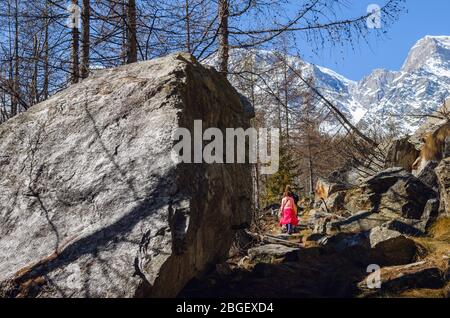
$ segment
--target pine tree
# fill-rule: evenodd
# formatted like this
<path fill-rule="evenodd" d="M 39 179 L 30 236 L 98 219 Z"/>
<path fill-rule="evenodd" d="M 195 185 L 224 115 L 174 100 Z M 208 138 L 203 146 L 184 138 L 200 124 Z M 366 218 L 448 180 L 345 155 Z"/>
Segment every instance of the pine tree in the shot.
<path fill-rule="evenodd" d="M 268 176 L 265 186 L 265 192 L 262 199 L 264 207 L 270 204 L 277 203 L 281 200 L 286 185 L 291 185 L 295 189 L 297 186 L 296 180 L 298 168 L 298 164 L 295 159 L 296 158 L 292 153 L 293 151 L 289 144 L 285 142 L 281 142 L 279 152 L 280 150 L 279 157 L 280 158 L 279 167 L 277 173 Z M 282 136 L 282 140 L 284 140 L 286 136 Z"/>

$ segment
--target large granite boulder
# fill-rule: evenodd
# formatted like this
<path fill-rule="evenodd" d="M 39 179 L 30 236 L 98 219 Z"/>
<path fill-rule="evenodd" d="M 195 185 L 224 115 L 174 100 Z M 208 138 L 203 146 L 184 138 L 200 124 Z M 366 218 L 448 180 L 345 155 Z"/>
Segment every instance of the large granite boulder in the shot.
<path fill-rule="evenodd" d="M 410 219 L 421 219 L 425 207 L 429 199 L 437 198 L 437 193 L 420 180 L 404 170 L 400 168 L 392 168 L 383 171 L 365 180 L 358 188 L 348 191 L 345 201 L 345 207 L 349 210 L 355 213 L 362 210 L 367 210 L 397 217 L 397 216 Z"/>
<path fill-rule="evenodd" d="M 192 133 L 194 119 L 203 119 L 203 130 L 209 127 L 228 128 L 249 126 L 249 119 L 240 97 L 227 80 L 213 69 L 204 67 L 187 54 L 176 54 L 160 59 L 99 71 L 80 83 L 72 86 L 0 126 L 0 297 L 132 297 L 175 296 L 188 281 L 226 258 L 235 232 L 249 222 L 251 202 L 251 170 L 248 164 L 197 164 L 179 163 L 171 159 L 172 135 L 178 127 L 187 127 Z"/>

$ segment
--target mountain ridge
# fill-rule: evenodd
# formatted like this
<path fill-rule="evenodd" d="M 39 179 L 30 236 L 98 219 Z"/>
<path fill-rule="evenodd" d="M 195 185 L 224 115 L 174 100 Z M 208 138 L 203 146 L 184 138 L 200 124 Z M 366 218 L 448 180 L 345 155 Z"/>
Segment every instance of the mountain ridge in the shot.
<path fill-rule="evenodd" d="M 450 36 L 436 36 L 428 35 L 418 41 L 410 50 L 401 69 L 397 71 L 380 68 L 375 69 L 358 81 L 351 80 L 329 68 L 307 62 L 296 56 L 286 55 L 286 60 L 290 66 L 301 69 L 302 74 L 313 77 L 317 88 L 324 96 L 335 104 L 354 123 L 366 129 L 386 130 L 386 123 L 389 122 L 391 127 L 396 127 L 399 133 L 413 133 L 424 121 L 423 116 L 437 110 L 450 95 Z M 256 55 L 254 62 L 262 69 L 268 70 L 277 63 L 277 55 L 282 53 L 266 50 L 252 50 L 251 54 Z M 231 69 L 241 67 L 243 58 L 249 55 L 242 50 L 232 50 L 230 57 Z M 274 81 L 281 74 L 272 74 L 268 79 Z M 210 63 L 215 64 L 214 60 Z"/>

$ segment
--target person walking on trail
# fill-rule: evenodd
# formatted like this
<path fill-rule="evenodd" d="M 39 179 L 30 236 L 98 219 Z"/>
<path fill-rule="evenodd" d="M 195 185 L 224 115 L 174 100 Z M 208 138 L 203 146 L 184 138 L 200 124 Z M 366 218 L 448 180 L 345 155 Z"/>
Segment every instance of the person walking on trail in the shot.
<path fill-rule="evenodd" d="M 288 234 L 291 234 L 294 226 L 297 226 L 299 221 L 297 215 L 297 206 L 294 201 L 293 197 L 293 193 L 290 186 L 288 185 L 285 190 L 283 198 L 281 202 L 280 211 L 280 226 L 286 225 Z"/>

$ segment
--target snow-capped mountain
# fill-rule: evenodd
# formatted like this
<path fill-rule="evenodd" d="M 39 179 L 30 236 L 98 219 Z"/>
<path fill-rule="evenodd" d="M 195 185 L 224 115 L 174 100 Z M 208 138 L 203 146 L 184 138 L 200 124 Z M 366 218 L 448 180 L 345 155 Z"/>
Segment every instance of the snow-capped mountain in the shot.
<path fill-rule="evenodd" d="M 445 100 L 450 97 L 450 36 L 428 36 L 418 41 L 410 51 L 405 63 L 399 71 L 376 70 L 359 82 L 353 91 L 356 98 L 361 105 L 369 111 L 362 120 L 368 125 L 381 124 L 390 119 L 394 121 L 405 131 L 413 132 L 425 119 L 419 115 L 430 114 L 441 106 Z"/>
<path fill-rule="evenodd" d="M 284 92 L 282 90 L 287 76 L 289 94 L 294 95 L 300 91 L 305 90 L 306 86 L 304 83 L 296 74 L 300 74 L 302 78 L 308 80 L 312 78 L 314 87 L 317 89 L 343 113 L 348 118 L 357 123 L 367 112 L 355 98 L 354 89 L 358 84 L 327 68 L 308 63 L 296 56 L 291 56 L 274 51 L 264 50 L 249 50 L 233 49 L 230 55 L 229 67 L 232 74 L 241 74 L 249 71 L 259 75 L 252 78 L 255 83 L 255 95 L 257 95 L 255 106 L 256 108 L 260 107 L 271 112 L 270 108 L 271 104 L 276 109 L 277 100 L 272 95 L 279 94 L 278 98 L 283 99 Z M 232 75 L 229 78 L 233 85 L 245 95 L 249 95 L 249 91 L 245 91 L 246 83 L 241 80 L 240 76 Z M 326 118 L 331 122 L 331 125 L 326 124 L 326 129 L 337 127 L 332 123 L 336 121 L 331 115 Z M 294 107 L 301 105 L 301 100 L 294 98 L 293 104 L 298 104 L 289 106 Z M 207 64 L 216 65 L 216 58 L 214 57 L 206 62 Z M 289 66 L 287 69 L 283 67 L 284 59 Z M 246 79 L 250 77 L 247 73 Z M 271 114 L 276 117 L 274 112 Z"/>
<path fill-rule="evenodd" d="M 289 56 L 285 58 L 291 67 L 299 70 L 304 77 L 310 76 L 314 78 L 314 84 L 319 91 L 332 102 L 355 123 L 359 123 L 363 127 L 378 129 L 385 127 L 386 123 L 397 126 L 400 131 L 407 133 L 414 131 L 425 119 L 419 115 L 428 114 L 442 106 L 444 100 L 450 97 L 450 36 L 427 36 L 419 40 L 410 51 L 405 63 L 399 71 L 392 71 L 381 69 L 377 69 L 356 83 L 329 69 L 308 63 L 297 57 Z M 234 50 L 231 55 L 231 68 L 241 70 L 245 67 L 243 62 L 251 54 L 253 62 L 259 69 L 267 71 L 265 84 L 272 85 L 280 82 L 282 75 L 279 71 L 273 71 L 274 67 L 280 60 L 277 52 L 258 50 L 252 51 Z"/>

